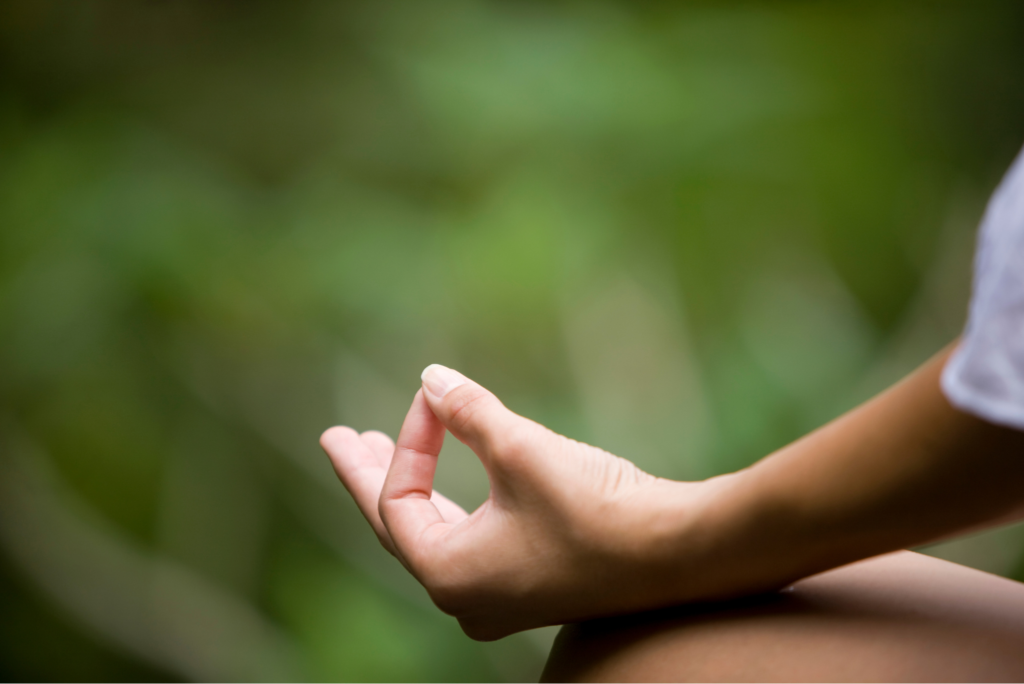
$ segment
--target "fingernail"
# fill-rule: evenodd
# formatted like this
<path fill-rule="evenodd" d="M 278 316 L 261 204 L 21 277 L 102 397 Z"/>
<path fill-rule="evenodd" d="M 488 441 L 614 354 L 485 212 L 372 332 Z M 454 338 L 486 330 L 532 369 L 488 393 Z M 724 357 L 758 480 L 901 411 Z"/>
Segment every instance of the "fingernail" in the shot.
<path fill-rule="evenodd" d="M 453 389 L 468 382 L 467 378 L 458 372 L 438 364 L 432 364 L 425 368 L 421 375 L 421 379 L 425 388 L 432 394 L 440 398 L 444 396 Z"/>

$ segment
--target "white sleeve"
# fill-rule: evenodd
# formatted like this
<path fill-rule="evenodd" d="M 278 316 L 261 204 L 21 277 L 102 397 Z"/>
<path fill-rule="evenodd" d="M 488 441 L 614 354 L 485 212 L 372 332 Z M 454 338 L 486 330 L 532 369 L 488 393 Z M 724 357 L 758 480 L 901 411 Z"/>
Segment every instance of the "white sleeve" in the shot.
<path fill-rule="evenodd" d="M 990 422 L 1024 430 L 1024 151 L 1021 152 L 990 201 L 981 225 L 975 264 L 974 285 L 968 322 L 961 343 L 945 367 L 942 377 L 942 388 L 953 405 Z"/>

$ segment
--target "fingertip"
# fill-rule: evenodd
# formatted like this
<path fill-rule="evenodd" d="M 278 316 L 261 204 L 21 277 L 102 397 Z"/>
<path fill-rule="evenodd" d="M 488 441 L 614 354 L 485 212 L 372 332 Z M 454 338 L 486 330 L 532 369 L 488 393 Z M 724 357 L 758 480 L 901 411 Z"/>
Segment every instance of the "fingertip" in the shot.
<path fill-rule="evenodd" d="M 360 437 L 374 440 L 393 444 L 393 441 L 390 436 L 383 432 L 378 430 L 368 430 L 360 433 Z"/>
<path fill-rule="evenodd" d="M 365 445 L 375 454 L 380 465 L 385 468 L 389 467 L 390 463 L 395 447 L 394 441 L 386 434 L 382 432 L 374 430 L 369 430 L 360 434 L 360 438 Z"/>
<path fill-rule="evenodd" d="M 477 383 L 470 381 L 453 389 L 444 398 L 434 399 L 430 407 L 436 417 L 451 434 L 468 446 L 483 460 L 522 452 L 518 445 L 531 439 L 536 424 L 509 410 L 496 395 Z"/>
<path fill-rule="evenodd" d="M 332 426 L 323 432 L 320 438 L 319 443 L 324 450 L 328 450 L 340 442 L 353 435 L 358 437 L 358 433 L 352 428 L 347 426 Z"/>
<path fill-rule="evenodd" d="M 421 382 L 426 382 L 427 375 L 436 369 L 443 369 L 447 368 L 439 364 L 428 364 L 421 373 Z"/>
<path fill-rule="evenodd" d="M 429 398 L 441 400 L 452 390 L 471 381 L 461 373 L 452 369 L 439 364 L 431 364 L 425 368 L 421 375 L 422 386 Z"/>

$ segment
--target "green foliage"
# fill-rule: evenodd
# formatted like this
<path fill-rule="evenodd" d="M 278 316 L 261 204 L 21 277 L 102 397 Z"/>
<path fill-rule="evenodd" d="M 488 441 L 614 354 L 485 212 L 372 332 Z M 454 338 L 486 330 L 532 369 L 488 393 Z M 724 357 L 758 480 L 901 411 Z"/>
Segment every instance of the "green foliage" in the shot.
<path fill-rule="evenodd" d="M 67 4 L 23 1 L 0 8 L 0 591 L 13 599 L 1 615 L 3 676 L 22 679 L 215 679 L 442 680 L 525 679 L 538 674 L 550 632 L 483 645 L 468 641 L 382 549 L 338 484 L 315 441 L 336 422 L 396 434 L 423 367 L 434 361 L 457 367 L 496 391 L 516 411 L 625 456 L 661 476 L 694 479 L 744 466 L 885 386 L 955 337 L 963 320 L 973 233 L 988 194 L 1024 139 L 1024 14 L 1017 3 L 700 3 L 378 2 L 144 3 L 110 0 Z M 438 486 L 469 505 L 486 497 L 486 480 L 463 446 L 451 443 L 441 461 Z M 977 547 L 959 560 L 1010 573 L 1020 534 Z M 40 643 L 53 639 L 65 657 L 39 658 Z"/>

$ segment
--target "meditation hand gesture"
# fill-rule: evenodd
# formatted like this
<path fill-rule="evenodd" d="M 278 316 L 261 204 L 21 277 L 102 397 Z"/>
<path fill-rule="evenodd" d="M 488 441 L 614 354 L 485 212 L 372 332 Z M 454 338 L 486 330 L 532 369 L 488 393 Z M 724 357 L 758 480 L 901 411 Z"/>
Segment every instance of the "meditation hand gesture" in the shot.
<path fill-rule="evenodd" d="M 643 472 L 627 460 L 562 436 L 507 409 L 493 394 L 454 370 L 433 364 L 423 372 L 423 389 L 416 394 L 395 446 L 382 432 L 359 433 L 345 426 L 328 429 L 320 439 L 337 473 L 386 548 L 423 584 L 438 607 L 457 618 L 467 635 L 484 641 L 525 629 L 661 605 L 680 568 L 674 556 L 679 532 L 700 508 L 702 484 L 669 482 Z M 473 450 L 485 467 L 491 483 L 490 497 L 471 514 L 432 489 L 435 467 L 446 429 Z"/>
<path fill-rule="evenodd" d="M 923 543 L 954 533 L 1024 518 L 1024 433 L 985 422 L 953 408 L 938 388 L 948 349 L 886 392 L 747 469 L 698 483 L 668 481 L 646 474 L 624 459 L 559 435 L 506 409 L 494 395 L 455 371 L 436 365 L 427 368 L 395 446 L 384 434 L 335 427 L 320 438 L 340 478 L 383 543 L 425 587 L 439 608 L 455 616 L 468 636 L 486 641 L 524 629 L 661 607 L 689 601 L 721 599 L 780 588 L 800 578 L 862 558 Z M 471 514 L 432 490 L 435 467 L 446 429 L 477 453 L 492 484 L 488 500 Z"/>

